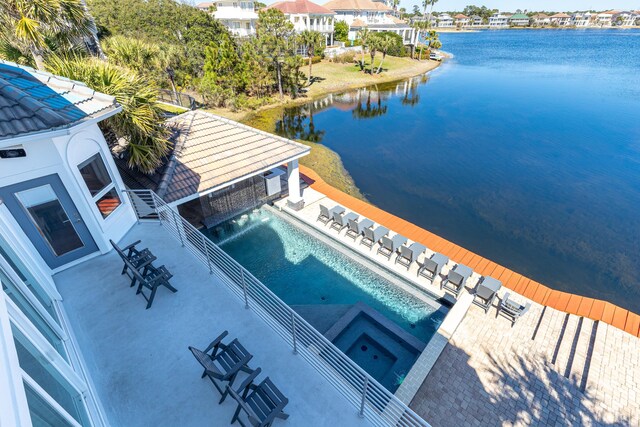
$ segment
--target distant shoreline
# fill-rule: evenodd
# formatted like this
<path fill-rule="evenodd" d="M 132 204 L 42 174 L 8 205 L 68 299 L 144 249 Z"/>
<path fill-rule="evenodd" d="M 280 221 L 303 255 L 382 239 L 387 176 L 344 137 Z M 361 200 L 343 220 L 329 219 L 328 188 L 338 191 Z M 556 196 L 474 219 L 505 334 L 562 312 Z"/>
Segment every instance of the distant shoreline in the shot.
<path fill-rule="evenodd" d="M 481 27 L 479 28 L 464 28 L 460 29 L 454 28 L 436 28 L 435 30 L 440 33 L 475 33 L 487 31 L 495 31 L 516 30 L 520 31 L 525 30 L 555 30 L 559 31 L 582 30 L 640 30 L 639 26 L 627 27 L 520 27 L 498 28 Z"/>

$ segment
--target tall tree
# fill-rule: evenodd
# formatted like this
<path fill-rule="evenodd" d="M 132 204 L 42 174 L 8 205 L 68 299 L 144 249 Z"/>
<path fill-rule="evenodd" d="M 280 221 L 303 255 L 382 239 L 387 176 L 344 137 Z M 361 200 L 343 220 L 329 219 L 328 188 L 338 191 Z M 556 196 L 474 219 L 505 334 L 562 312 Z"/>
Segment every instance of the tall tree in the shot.
<path fill-rule="evenodd" d="M 379 35 L 375 33 L 371 33 L 369 37 L 368 36 L 369 46 L 369 51 L 371 59 L 371 63 L 370 74 L 372 74 L 373 76 L 374 70 L 374 61 L 377 50 L 378 49 L 380 36 Z"/>
<path fill-rule="evenodd" d="M 284 15 L 280 10 L 271 8 L 259 11 L 259 17 L 256 30 L 256 35 L 263 54 L 271 59 L 272 64 L 276 72 L 276 78 L 280 99 L 284 98 L 282 76 L 282 68 L 283 62 L 287 56 L 290 56 L 292 48 L 292 39 L 294 32 L 293 25 Z"/>
<path fill-rule="evenodd" d="M 74 58 L 64 59 L 53 55 L 47 58 L 46 69 L 52 73 L 83 82 L 95 90 L 115 97 L 117 102 L 124 108 L 122 112 L 105 120 L 99 124 L 111 146 L 112 150 L 125 149 L 129 165 L 147 173 L 152 173 L 161 163 L 168 150 L 168 131 L 162 124 L 161 112 L 156 103 L 157 90 L 154 85 L 134 72 L 95 58 Z"/>
<path fill-rule="evenodd" d="M 390 35 L 386 34 L 385 35 L 378 37 L 377 41 L 378 45 L 378 49 L 382 52 L 382 57 L 379 65 L 377 70 L 377 74 L 381 73 L 383 63 L 389 49 L 394 45 L 395 41 Z"/>
<path fill-rule="evenodd" d="M 365 27 L 359 30 L 357 34 L 357 38 L 361 41 L 362 54 L 362 58 L 360 66 L 362 72 L 365 70 L 365 50 L 369 45 L 369 41 L 372 34 L 369 29 Z"/>
<path fill-rule="evenodd" d="M 308 57 L 309 71 L 308 82 L 311 83 L 312 79 L 312 71 L 313 57 L 317 48 L 324 48 L 326 41 L 325 37 L 321 33 L 317 31 L 303 30 L 299 36 L 301 44 L 305 47 L 306 53 Z"/>
<path fill-rule="evenodd" d="M 45 70 L 45 56 L 49 51 L 52 44 L 69 48 L 81 42 L 83 37 L 91 36 L 91 22 L 85 8 L 84 3 L 80 0 L 1 0 L 0 5 L 0 35 L 5 43 L 14 44 L 23 52 L 27 51 L 31 54 L 38 69 Z"/>

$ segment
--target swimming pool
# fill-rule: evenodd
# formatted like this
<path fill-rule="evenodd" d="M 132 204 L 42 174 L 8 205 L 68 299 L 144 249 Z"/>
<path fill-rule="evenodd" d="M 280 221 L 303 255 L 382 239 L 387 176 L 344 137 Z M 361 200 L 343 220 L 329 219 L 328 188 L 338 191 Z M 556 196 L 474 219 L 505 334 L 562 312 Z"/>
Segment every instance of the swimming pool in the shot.
<path fill-rule="evenodd" d="M 428 342 L 444 319 L 447 310 L 435 301 L 417 297 L 400 288 L 355 260 L 359 255 L 348 256 L 307 233 L 297 226 L 265 208 L 261 208 L 235 218 L 203 232 L 249 271 L 323 334 L 353 305 L 361 301 L 424 343 Z"/>

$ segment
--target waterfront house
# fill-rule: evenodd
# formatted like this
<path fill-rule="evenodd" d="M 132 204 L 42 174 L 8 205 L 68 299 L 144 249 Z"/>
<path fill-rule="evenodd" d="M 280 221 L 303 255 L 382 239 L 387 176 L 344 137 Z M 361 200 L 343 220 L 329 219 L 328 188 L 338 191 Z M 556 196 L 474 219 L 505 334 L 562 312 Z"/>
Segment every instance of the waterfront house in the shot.
<path fill-rule="evenodd" d="M 484 19 L 480 16 L 476 15 L 472 15 L 470 18 L 471 24 L 473 27 L 480 27 L 485 25 Z"/>
<path fill-rule="evenodd" d="M 454 16 L 455 24 L 456 27 L 460 27 L 465 28 L 471 26 L 471 19 L 467 16 L 463 14 L 458 14 Z"/>
<path fill-rule="evenodd" d="M 393 16 L 393 10 L 388 6 L 381 2 L 366 0 L 332 0 L 324 4 L 324 7 L 336 13 L 335 21 L 344 21 L 350 26 L 348 37 L 353 42 L 357 37 L 357 32 L 361 29 L 366 28 L 373 32 L 381 32 L 388 31 L 401 35 L 405 44 L 411 44 L 414 40 L 415 29 L 405 21 Z"/>
<path fill-rule="evenodd" d="M 576 12 L 571 17 L 571 21 L 570 25 L 572 25 L 578 28 L 583 28 L 592 26 L 593 20 L 593 15 L 589 12 Z"/>
<path fill-rule="evenodd" d="M 621 12 L 617 10 L 610 10 L 608 11 L 601 12 L 597 14 L 595 22 L 597 26 L 606 28 L 611 27 L 615 24 L 615 19 Z"/>
<path fill-rule="evenodd" d="M 550 25 L 550 16 L 544 13 L 536 13 L 538 14 L 534 14 L 531 18 L 533 22 L 533 24 L 537 27 L 545 27 L 549 25 Z"/>
<path fill-rule="evenodd" d="M 524 27 L 529 26 L 530 22 L 530 19 L 528 15 L 521 13 L 516 13 L 509 18 L 509 22 L 510 26 L 517 27 Z"/>
<path fill-rule="evenodd" d="M 489 23 L 488 25 L 490 29 L 494 29 L 509 28 L 509 21 L 510 15 L 505 14 L 501 13 L 494 13 L 489 19 Z"/>
<path fill-rule="evenodd" d="M 316 31 L 322 33 L 325 37 L 326 45 L 329 46 L 333 44 L 334 24 L 335 12 L 308 0 L 284 0 L 272 4 L 266 7 L 280 10 L 293 23 L 295 32 L 299 33 L 305 30 Z"/>
<path fill-rule="evenodd" d="M 438 28 L 453 28 L 454 26 L 454 19 L 448 14 L 444 13 L 437 15 L 437 24 Z"/>
<path fill-rule="evenodd" d="M 629 27 L 636 26 L 637 22 L 640 17 L 640 15 L 635 12 L 629 11 L 622 11 L 617 15 L 613 17 L 613 25 L 618 26 L 625 27 Z"/>
<path fill-rule="evenodd" d="M 221 0 L 214 0 L 213 2 L 201 3 L 195 6 L 202 10 L 208 11 L 236 36 L 247 36 L 255 34 L 255 28 L 258 17 L 255 11 L 255 6 L 254 1 L 250 0 L 243 1 Z"/>
<path fill-rule="evenodd" d="M 550 24 L 554 26 L 562 27 L 570 25 L 571 21 L 571 16 L 565 13 L 559 13 L 552 15 L 550 18 Z"/>

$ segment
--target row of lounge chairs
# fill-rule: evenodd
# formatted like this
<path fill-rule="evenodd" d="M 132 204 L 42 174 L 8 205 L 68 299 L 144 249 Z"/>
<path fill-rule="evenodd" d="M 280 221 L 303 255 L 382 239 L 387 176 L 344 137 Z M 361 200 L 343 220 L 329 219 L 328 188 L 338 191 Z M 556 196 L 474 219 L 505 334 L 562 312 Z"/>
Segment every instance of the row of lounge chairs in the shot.
<path fill-rule="evenodd" d="M 394 263 L 399 264 L 409 269 L 414 262 L 418 263 L 418 277 L 423 277 L 433 283 L 437 277 L 441 277 L 440 288 L 452 294 L 457 298 L 465 287 L 473 272 L 470 267 L 457 263 L 446 275 L 442 274 L 443 267 L 449 263 L 449 258 L 442 254 L 436 252 L 425 258 L 421 265 L 418 261 L 418 257 L 426 252 L 427 247 L 417 242 L 407 245 L 408 239 L 400 234 L 389 237 L 390 230 L 383 226 L 379 225 L 374 229 L 375 223 L 367 218 L 360 219 L 356 213 L 352 212 L 347 213 L 344 207 L 338 205 L 330 209 L 320 203 L 320 214 L 316 220 L 339 232 L 347 228 L 346 235 L 355 241 L 361 236 L 360 244 L 372 249 L 378 243 L 377 253 L 390 260 L 392 256 L 396 256 Z M 498 290 L 502 287 L 502 283 L 496 279 L 489 276 L 483 276 L 476 286 L 473 303 L 484 309 L 486 313 L 493 304 L 498 295 Z M 512 321 L 512 325 L 529 310 L 531 303 L 522 305 L 514 301 L 508 292 L 498 305 L 498 312 Z"/>
<path fill-rule="evenodd" d="M 289 415 L 283 412 L 288 400 L 273 383 L 268 376 L 258 384 L 254 382 L 261 372 L 261 368 L 251 369 L 248 364 L 253 357 L 236 338 L 225 344 L 222 340 L 228 336 L 228 331 L 224 331 L 202 351 L 190 345 L 189 349 L 204 370 L 201 378 L 208 377 L 221 395 L 220 404 L 224 402 L 227 396 L 231 396 L 238 405 L 231 420 L 231 425 L 237 421 L 241 426 L 264 427 L 271 426 L 276 418 L 287 419 Z M 237 388 L 233 386 L 240 373 L 247 375 Z M 244 424 L 242 413 L 249 424 Z"/>
<path fill-rule="evenodd" d="M 111 244 L 118 254 L 124 263 L 121 275 L 127 274 L 131 280 L 130 287 L 134 287 L 137 284 L 136 294 L 141 294 L 147 302 L 146 309 L 148 309 L 152 306 L 158 287 L 163 286 L 174 293 L 178 291 L 168 282 L 173 276 L 164 265 L 157 267 L 152 264 L 157 259 L 148 248 L 139 250 L 136 246 L 142 242 L 139 240 L 121 249 L 114 241 L 110 240 Z M 150 291 L 148 296 L 142 291 L 145 289 Z"/>

